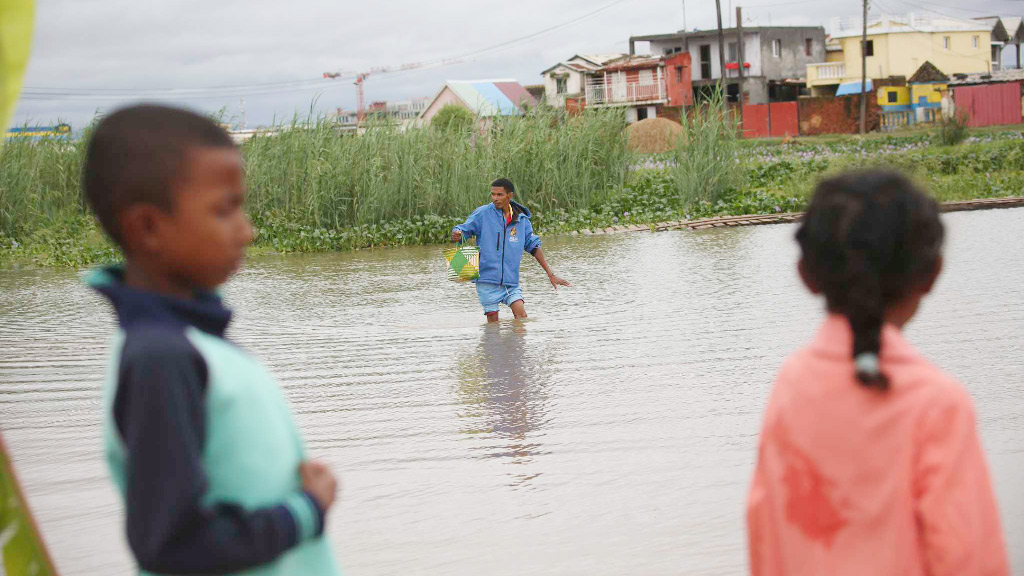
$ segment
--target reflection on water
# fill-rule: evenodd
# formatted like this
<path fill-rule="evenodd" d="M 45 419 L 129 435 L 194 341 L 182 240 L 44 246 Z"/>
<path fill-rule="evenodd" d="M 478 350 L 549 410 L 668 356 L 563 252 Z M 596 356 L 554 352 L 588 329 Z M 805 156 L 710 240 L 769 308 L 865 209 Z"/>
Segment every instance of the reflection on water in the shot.
<path fill-rule="evenodd" d="M 483 328 L 478 346 L 466 348 L 457 363 L 459 372 L 457 395 L 466 409 L 459 415 L 467 421 L 466 433 L 497 438 L 501 445 L 482 447 L 487 457 L 507 457 L 517 464 L 529 464 L 532 457 L 542 449 L 537 437 L 545 418 L 544 406 L 548 381 L 544 364 L 544 351 L 530 349 L 527 343 L 528 322 L 511 321 L 487 324 Z M 517 480 L 528 481 L 540 474 L 516 473 Z"/>
<path fill-rule="evenodd" d="M 329 462 L 342 478 L 341 504 L 329 517 L 328 535 L 349 575 L 639 575 L 691 574 L 732 576 L 746 571 L 744 505 L 765 398 L 782 359 L 812 337 L 822 317 L 821 304 L 804 292 L 795 273 L 794 226 L 777 226 L 545 240 L 547 257 L 574 288 L 552 291 L 539 267 L 526 258 L 522 283 L 532 319 L 486 325 L 472 287 L 447 282 L 439 247 L 254 259 L 224 290 L 237 315 L 229 336 L 264 360 L 287 394 L 311 452 Z M 82 286 L 73 270 L 0 272 L 0 425 L 57 563 L 65 574 L 96 576 L 132 573 L 121 525 L 121 505 L 104 470 L 99 430 L 100 388 L 112 318 L 106 304 Z M 974 400 L 1017 576 L 1024 576 L 1024 349 L 1024 209 L 946 215 L 950 231 L 945 273 L 907 338 L 966 385 Z"/>

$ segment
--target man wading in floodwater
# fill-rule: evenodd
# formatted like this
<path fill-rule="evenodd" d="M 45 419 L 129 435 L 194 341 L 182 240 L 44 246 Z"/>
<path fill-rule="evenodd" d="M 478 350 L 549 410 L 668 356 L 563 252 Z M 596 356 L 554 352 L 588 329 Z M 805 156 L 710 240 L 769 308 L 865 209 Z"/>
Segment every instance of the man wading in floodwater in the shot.
<path fill-rule="evenodd" d="M 540 238 L 533 232 L 529 210 L 512 199 L 515 192 L 512 182 L 503 177 L 491 183 L 491 203 L 477 208 L 464 223 L 453 228 L 451 238 L 453 242 L 458 242 L 469 236 L 476 236 L 480 254 L 479 278 L 476 282 L 478 297 L 489 322 L 498 322 L 499 303 L 503 303 L 510 307 L 516 319 L 526 318 L 523 296 L 519 284 L 519 270 L 523 251 L 530 252 L 545 271 L 553 287 L 570 286 L 568 282 L 556 276 L 550 268 L 542 252 Z"/>

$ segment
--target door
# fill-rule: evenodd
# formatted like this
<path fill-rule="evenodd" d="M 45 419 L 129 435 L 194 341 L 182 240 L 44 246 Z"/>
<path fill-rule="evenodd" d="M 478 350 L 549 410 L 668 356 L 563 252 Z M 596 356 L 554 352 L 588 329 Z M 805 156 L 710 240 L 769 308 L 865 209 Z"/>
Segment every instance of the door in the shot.
<path fill-rule="evenodd" d="M 637 109 L 637 120 L 639 121 L 644 120 L 648 118 L 648 111 L 647 107 L 641 107 Z"/>
<path fill-rule="evenodd" d="M 626 80 L 626 72 L 617 72 L 613 74 L 612 85 L 612 97 L 613 101 L 624 101 L 627 99 L 626 91 L 627 87 Z"/>

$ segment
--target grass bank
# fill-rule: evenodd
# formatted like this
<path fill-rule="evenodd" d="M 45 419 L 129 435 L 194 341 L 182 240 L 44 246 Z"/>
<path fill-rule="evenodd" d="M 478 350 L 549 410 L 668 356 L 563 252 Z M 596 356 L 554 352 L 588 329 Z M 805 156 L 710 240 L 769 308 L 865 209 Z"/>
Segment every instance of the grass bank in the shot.
<path fill-rule="evenodd" d="M 317 252 L 444 242 L 450 228 L 487 199 L 487 183 L 500 174 L 514 179 L 520 191 L 519 199 L 533 209 L 535 228 L 543 234 L 724 215 L 801 211 L 818 179 L 848 169 L 883 166 L 908 171 L 943 201 L 1020 195 L 1024 189 L 1024 134 L 1019 130 L 980 131 L 958 146 L 936 146 L 931 135 L 922 131 L 900 135 L 781 141 L 740 141 L 731 136 L 727 125 L 706 120 L 686 126 L 686 136 L 670 154 L 639 158 L 628 153 L 621 115 L 605 112 L 570 118 L 556 111 L 542 110 L 525 118 L 498 119 L 485 133 L 427 129 L 404 132 L 381 124 L 360 137 L 340 135 L 328 121 L 296 123 L 272 136 L 258 136 L 243 144 L 250 195 L 248 208 L 257 232 L 255 252 Z M 78 182 L 85 142 L 10 142 L 0 150 L 0 265 L 81 266 L 115 259 L 117 255 L 81 205 Z"/>

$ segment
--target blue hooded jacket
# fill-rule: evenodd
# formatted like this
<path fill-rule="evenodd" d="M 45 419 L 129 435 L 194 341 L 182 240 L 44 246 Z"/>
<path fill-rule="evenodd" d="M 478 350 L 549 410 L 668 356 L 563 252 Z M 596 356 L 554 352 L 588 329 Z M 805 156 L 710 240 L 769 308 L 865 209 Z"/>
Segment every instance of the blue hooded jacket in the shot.
<path fill-rule="evenodd" d="M 480 250 L 480 274 L 478 282 L 508 286 L 515 286 L 519 284 L 519 276 L 520 264 L 523 252 L 534 254 L 541 245 L 541 240 L 534 232 L 530 221 L 531 213 L 527 208 L 512 200 L 513 217 L 511 223 L 506 224 L 506 218 L 491 202 L 476 209 L 463 224 L 453 227 L 462 232 L 464 237 L 475 236 Z"/>

